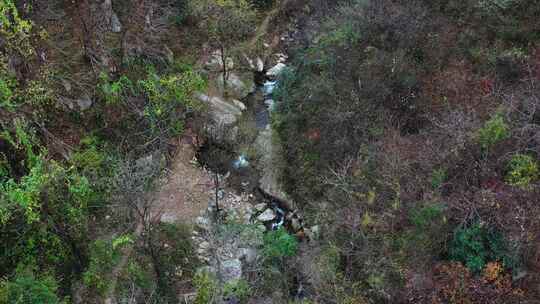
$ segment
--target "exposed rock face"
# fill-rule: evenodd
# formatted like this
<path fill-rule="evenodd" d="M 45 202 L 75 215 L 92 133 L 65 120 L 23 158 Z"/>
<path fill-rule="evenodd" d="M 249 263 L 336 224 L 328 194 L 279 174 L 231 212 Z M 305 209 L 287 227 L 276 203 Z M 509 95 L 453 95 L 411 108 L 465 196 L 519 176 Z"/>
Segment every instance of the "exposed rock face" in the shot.
<path fill-rule="evenodd" d="M 222 230 L 226 227 L 221 224 L 213 221 L 215 213 L 215 204 L 211 203 L 209 208 L 196 220 L 197 228 L 194 232 L 192 238 L 196 247 L 196 252 L 200 260 L 204 262 L 207 266 L 203 268 L 210 270 L 215 274 L 221 278 L 224 283 L 233 280 L 239 280 L 242 276 L 242 267 L 250 265 L 256 261 L 258 257 L 257 248 L 261 245 L 264 226 L 253 228 L 252 224 L 254 215 L 253 205 L 251 201 L 253 197 L 247 194 L 238 195 L 231 192 L 225 191 L 223 197 L 219 202 L 221 212 L 224 221 L 251 228 L 243 232 Z"/>
<path fill-rule="evenodd" d="M 252 70 L 259 73 L 264 71 L 264 60 L 259 57 L 258 57 L 254 60 L 251 59 L 245 54 L 244 53 L 244 57 L 248 64 L 251 70 Z"/>
<path fill-rule="evenodd" d="M 223 59 L 220 50 L 215 50 L 210 57 L 210 59 L 206 62 L 205 63 L 206 68 L 214 72 L 221 72 L 223 69 Z M 225 60 L 227 67 L 228 70 L 232 70 L 234 67 L 234 62 L 232 58 L 228 57 Z"/>
<path fill-rule="evenodd" d="M 221 126 L 230 126 L 234 124 L 242 113 L 242 110 L 237 106 L 233 104 L 228 102 L 221 98 L 216 96 L 212 97 L 201 93 L 197 93 L 195 97 L 201 101 L 209 106 L 209 112 L 214 123 Z"/>
<path fill-rule="evenodd" d="M 259 156 L 261 157 L 258 164 L 258 168 L 261 173 L 260 186 L 261 190 L 283 202 L 287 202 L 289 209 L 295 209 L 294 202 L 287 196 L 279 182 L 280 169 L 278 164 L 283 163 L 280 159 L 281 156 L 280 151 L 280 144 L 272 142 L 272 128 L 267 128 L 259 133 L 255 143 L 255 147 L 257 150 Z"/>
<path fill-rule="evenodd" d="M 230 97 L 236 99 L 242 99 L 251 93 L 255 92 L 255 85 L 252 79 L 253 75 L 249 73 L 241 75 L 234 73 L 230 73 L 227 78 L 226 85 L 225 89 L 224 84 L 223 75 L 219 75 L 217 78 L 217 85 L 220 91 L 221 95 Z M 226 88 L 227 92 L 224 92 Z"/>

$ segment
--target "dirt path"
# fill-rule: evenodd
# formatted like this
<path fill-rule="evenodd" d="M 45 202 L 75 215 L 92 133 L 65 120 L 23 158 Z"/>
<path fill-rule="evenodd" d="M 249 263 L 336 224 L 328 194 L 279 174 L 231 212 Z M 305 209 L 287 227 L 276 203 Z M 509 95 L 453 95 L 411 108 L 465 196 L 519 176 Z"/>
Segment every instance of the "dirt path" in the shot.
<path fill-rule="evenodd" d="M 250 41 L 248 45 L 248 49 L 254 49 L 258 41 L 268 33 L 269 26 L 271 21 L 275 18 L 282 8 L 286 6 L 291 0 L 285 0 L 279 4 L 269 12 L 262 22 L 258 25 L 256 33 Z M 271 45 L 270 49 L 273 49 L 279 42 L 279 40 L 274 40 Z"/>
<path fill-rule="evenodd" d="M 213 196 L 213 182 L 211 176 L 201 168 L 192 163 L 195 155 L 195 149 L 193 144 L 194 136 L 187 131 L 187 135 L 178 141 L 178 150 L 167 175 L 162 179 L 160 189 L 156 192 L 154 201 L 151 208 L 152 217 L 159 217 L 163 222 L 176 223 L 174 222 L 192 223 L 207 207 L 209 202 Z M 134 249 L 133 245 L 128 245 L 123 251 L 122 257 L 118 264 L 112 269 L 112 279 L 109 285 L 108 291 L 104 301 L 105 304 L 116 304 L 115 293 L 118 278 L 120 274 L 125 268 Z M 133 238 L 137 239 L 141 236 L 144 226 L 141 220 L 137 225 L 133 234 Z"/>
<path fill-rule="evenodd" d="M 159 212 L 162 221 L 171 223 L 178 222 L 190 223 L 206 209 L 213 194 L 213 180 L 209 174 L 194 163 L 195 150 L 192 142 L 194 137 L 189 135 L 184 137 L 180 140 L 178 152 L 169 170 L 169 174 L 160 182 L 161 187 L 156 194 L 156 201 L 154 202 L 155 212 Z"/>

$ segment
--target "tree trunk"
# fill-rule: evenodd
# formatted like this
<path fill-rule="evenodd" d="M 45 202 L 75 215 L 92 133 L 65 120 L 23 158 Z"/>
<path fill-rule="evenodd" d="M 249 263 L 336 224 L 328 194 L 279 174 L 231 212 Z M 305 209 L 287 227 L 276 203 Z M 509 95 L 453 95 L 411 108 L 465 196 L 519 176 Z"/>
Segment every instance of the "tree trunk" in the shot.
<path fill-rule="evenodd" d="M 225 53 L 225 49 L 222 45 L 220 48 L 221 54 L 222 71 L 223 85 L 223 93 L 224 97 L 228 97 L 227 82 L 229 77 L 229 73 L 227 65 L 227 57 Z"/>
<path fill-rule="evenodd" d="M 220 210 L 219 203 L 219 176 L 217 172 L 218 171 L 214 172 L 214 178 L 215 194 L 215 198 L 216 210 L 215 212 L 216 222 L 219 215 Z"/>

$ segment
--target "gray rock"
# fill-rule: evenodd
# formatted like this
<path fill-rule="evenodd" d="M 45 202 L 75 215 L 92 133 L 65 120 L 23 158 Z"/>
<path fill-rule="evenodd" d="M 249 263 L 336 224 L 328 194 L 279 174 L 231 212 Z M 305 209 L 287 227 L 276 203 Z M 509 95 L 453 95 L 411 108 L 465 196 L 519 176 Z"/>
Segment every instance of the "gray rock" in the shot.
<path fill-rule="evenodd" d="M 93 102 L 91 98 L 87 95 L 85 94 L 80 98 L 76 100 L 76 102 L 78 106 L 81 111 L 85 111 L 89 109 L 93 104 Z"/>
<path fill-rule="evenodd" d="M 207 230 L 209 229 L 211 224 L 209 219 L 205 217 L 199 216 L 201 217 L 197 217 L 195 223 L 196 221 L 197 226 L 202 229 Z"/>
<path fill-rule="evenodd" d="M 281 74 L 286 67 L 286 66 L 284 63 L 280 62 L 277 64 L 269 70 L 267 71 L 266 75 L 269 77 L 276 77 L 280 75 L 278 74 Z"/>
<path fill-rule="evenodd" d="M 313 235 L 310 229 L 308 228 L 304 228 L 304 230 L 303 230 L 305 235 L 309 240 L 313 240 Z"/>
<path fill-rule="evenodd" d="M 314 241 L 319 239 L 320 237 L 320 230 L 319 226 L 314 226 L 310 228 L 312 229 L 304 229 L 304 232 L 307 237 L 311 240 Z"/>
<path fill-rule="evenodd" d="M 238 254 L 238 258 L 245 261 L 246 263 L 251 264 L 255 262 L 257 258 L 257 252 L 255 249 L 251 248 L 240 248 Z"/>
<path fill-rule="evenodd" d="M 122 25 L 116 13 L 113 13 L 111 17 L 111 31 L 115 33 L 120 33 L 122 30 Z"/>
<path fill-rule="evenodd" d="M 275 164 L 283 163 L 281 151 L 281 146 L 278 140 L 273 140 L 272 129 L 270 128 L 260 132 L 255 142 L 255 147 L 257 151 L 257 155 L 261 156 L 257 164 L 258 170 L 263 173 L 259 182 L 261 190 L 270 195 L 286 203 L 288 209 L 296 209 L 293 202 L 283 190 L 279 181 L 280 179 L 280 170 Z"/>
<path fill-rule="evenodd" d="M 238 259 L 231 259 L 225 261 L 221 263 L 221 273 L 223 278 L 225 282 L 240 279 L 242 276 L 242 264 L 240 260 Z"/>
<path fill-rule="evenodd" d="M 212 54 L 210 58 L 205 64 L 206 67 L 211 70 L 216 71 L 221 71 L 223 68 L 223 62 L 220 50 L 215 50 Z M 227 67 L 228 70 L 232 70 L 234 67 L 234 62 L 232 58 L 228 57 L 225 60 Z"/>
<path fill-rule="evenodd" d="M 163 213 L 160 218 L 160 221 L 163 223 L 167 223 L 172 224 L 176 223 L 178 219 L 176 215 L 173 214 Z"/>
<path fill-rule="evenodd" d="M 264 69 L 264 63 L 263 61 L 259 56 L 256 60 L 256 71 L 258 72 L 262 72 Z"/>
<path fill-rule="evenodd" d="M 282 53 L 279 53 L 274 55 L 276 58 L 277 56 L 277 62 L 279 63 L 283 63 L 287 61 L 288 57 L 287 55 Z"/>
<path fill-rule="evenodd" d="M 72 88 L 72 87 L 71 83 L 67 80 L 66 79 L 62 79 L 62 85 L 63 85 L 65 90 L 67 91 L 65 92 L 71 92 Z"/>
<path fill-rule="evenodd" d="M 238 100 L 234 99 L 233 98 L 232 102 L 234 105 L 238 107 L 241 111 L 245 111 L 247 109 L 246 105 L 242 102 Z"/>
<path fill-rule="evenodd" d="M 265 203 L 261 203 L 256 205 L 255 204 L 254 209 L 259 212 L 260 212 L 264 211 L 267 206 L 267 204 Z"/>
<path fill-rule="evenodd" d="M 257 221 L 258 220 L 262 222 L 265 222 L 274 220 L 276 217 L 276 216 L 275 212 L 271 209 L 267 209 L 257 217 Z"/>
<path fill-rule="evenodd" d="M 199 244 L 199 248 L 202 249 L 206 250 L 210 248 L 210 243 L 206 241 L 204 241 Z"/>
<path fill-rule="evenodd" d="M 195 94 L 195 97 L 202 102 L 207 104 L 209 106 L 209 110 L 212 119 L 215 124 L 219 126 L 230 126 L 234 124 L 242 113 L 242 111 L 236 106 L 230 103 L 219 97 L 210 97 L 200 92 Z"/>
<path fill-rule="evenodd" d="M 316 226 L 311 227 L 312 232 L 318 236 L 320 235 L 320 226 L 316 225 Z"/>
<path fill-rule="evenodd" d="M 227 79 L 226 86 L 228 95 L 234 98 L 239 99 L 243 99 L 251 93 L 255 91 L 255 86 L 253 81 L 247 81 L 248 77 L 244 77 L 245 81 L 238 75 L 234 73 L 230 73 Z M 217 83 L 218 87 L 225 97 L 224 90 L 224 82 L 223 77 L 221 74 L 217 79 Z M 249 76 L 253 77 L 251 74 Z"/>
<path fill-rule="evenodd" d="M 299 231 L 302 227 L 302 226 L 299 219 L 295 218 L 294 217 L 291 221 L 291 227 L 292 227 L 294 231 Z"/>

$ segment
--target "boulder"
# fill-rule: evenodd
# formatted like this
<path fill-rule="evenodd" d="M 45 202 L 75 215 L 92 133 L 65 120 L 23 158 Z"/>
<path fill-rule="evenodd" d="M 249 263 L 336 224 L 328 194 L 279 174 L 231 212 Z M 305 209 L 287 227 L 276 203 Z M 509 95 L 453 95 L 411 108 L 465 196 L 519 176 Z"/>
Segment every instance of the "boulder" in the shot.
<path fill-rule="evenodd" d="M 255 204 L 254 209 L 259 212 L 260 212 L 264 211 L 267 206 L 267 204 L 265 203 L 261 203 L 256 205 Z"/>
<path fill-rule="evenodd" d="M 286 66 L 284 63 L 280 62 L 277 64 L 269 70 L 267 71 L 266 75 L 269 77 L 276 77 L 280 75 L 278 74 L 281 74 L 286 67 Z"/>
<path fill-rule="evenodd" d="M 234 99 L 233 98 L 232 103 L 242 111 L 245 111 L 247 109 L 246 105 L 242 102 L 238 100 Z"/>
<path fill-rule="evenodd" d="M 283 164 L 284 160 L 282 159 L 281 146 L 278 140 L 273 140 L 272 131 L 271 127 L 260 132 L 255 142 L 255 147 L 257 151 L 257 155 L 260 156 L 259 162 L 257 164 L 259 170 L 262 174 L 259 182 L 260 184 L 260 189 L 267 194 L 276 198 L 284 203 L 288 209 L 292 210 L 296 209 L 293 202 L 284 191 L 280 183 L 279 183 L 281 171 L 280 172 L 279 164 Z"/>
<path fill-rule="evenodd" d="M 254 60 L 251 59 L 245 54 L 243 55 L 249 66 L 251 70 L 255 71 L 256 72 L 263 72 L 264 68 L 264 64 L 263 60 L 259 57 L 258 57 Z"/>
<path fill-rule="evenodd" d="M 287 61 L 288 57 L 287 55 L 282 53 L 279 53 L 274 55 L 277 57 L 277 62 L 280 63 L 285 63 Z"/>
<path fill-rule="evenodd" d="M 77 105 L 78 107 L 81 111 L 85 111 L 89 109 L 93 104 L 93 102 L 91 98 L 87 95 L 85 94 L 80 98 L 76 100 Z"/>
<path fill-rule="evenodd" d="M 259 56 L 256 60 L 256 71 L 259 72 L 263 72 L 264 68 L 264 63 L 263 61 Z"/>
<path fill-rule="evenodd" d="M 204 241 L 200 243 L 199 246 L 200 249 L 206 250 L 210 248 L 210 243 L 206 241 Z"/>
<path fill-rule="evenodd" d="M 212 53 L 209 60 L 205 63 L 206 68 L 213 71 L 222 71 L 223 67 L 223 61 L 220 50 L 217 50 Z M 228 70 L 232 70 L 234 67 L 234 61 L 232 58 L 228 57 L 225 60 L 227 67 Z"/>
<path fill-rule="evenodd" d="M 111 17 L 111 31 L 114 33 L 120 33 L 122 30 L 122 25 L 116 13 L 113 13 Z"/>
<path fill-rule="evenodd" d="M 276 217 L 276 216 L 275 212 L 271 209 L 267 209 L 257 217 L 257 221 L 258 220 L 262 222 L 266 222 L 274 220 Z"/>
<path fill-rule="evenodd" d="M 209 112 L 214 123 L 219 126 L 230 126 L 234 124 L 242 113 L 242 110 L 233 104 L 232 104 L 217 96 L 211 97 L 199 92 L 195 94 L 196 98 L 209 106 Z"/>
<path fill-rule="evenodd" d="M 320 237 L 320 227 L 318 226 L 314 226 L 309 229 L 304 229 L 304 232 L 307 237 L 311 240 L 314 241 L 319 239 Z"/>
<path fill-rule="evenodd" d="M 226 85 L 227 93 L 226 95 L 224 89 L 224 84 L 223 75 L 219 75 L 217 78 L 217 85 L 220 91 L 222 96 L 229 96 L 235 99 L 242 99 L 254 92 L 256 88 L 252 78 L 251 72 L 243 77 L 235 73 L 230 73 L 227 79 Z"/>
<path fill-rule="evenodd" d="M 198 216 L 200 217 L 197 217 L 195 222 L 198 227 L 204 230 L 209 230 L 211 225 L 211 223 L 210 219 L 207 218 L 202 216 Z"/>
<path fill-rule="evenodd" d="M 251 264 L 255 262 L 257 258 L 257 252 L 255 249 L 251 248 L 240 248 L 238 252 L 238 258 L 245 261 L 246 263 Z"/>

